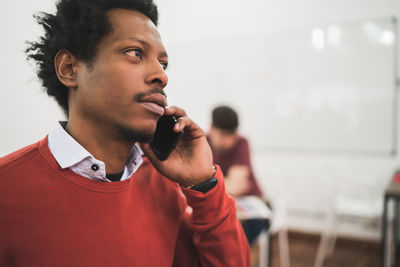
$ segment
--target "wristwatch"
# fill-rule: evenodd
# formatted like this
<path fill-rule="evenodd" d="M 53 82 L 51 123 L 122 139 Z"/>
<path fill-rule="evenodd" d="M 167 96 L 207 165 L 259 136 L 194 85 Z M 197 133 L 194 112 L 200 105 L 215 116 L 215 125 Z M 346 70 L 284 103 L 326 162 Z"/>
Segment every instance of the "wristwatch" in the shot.
<path fill-rule="evenodd" d="M 213 166 L 214 172 L 211 178 L 208 179 L 198 184 L 187 187 L 189 189 L 205 193 L 209 191 L 217 185 L 218 181 L 219 180 L 214 177 L 215 176 L 217 169 L 215 166 Z"/>

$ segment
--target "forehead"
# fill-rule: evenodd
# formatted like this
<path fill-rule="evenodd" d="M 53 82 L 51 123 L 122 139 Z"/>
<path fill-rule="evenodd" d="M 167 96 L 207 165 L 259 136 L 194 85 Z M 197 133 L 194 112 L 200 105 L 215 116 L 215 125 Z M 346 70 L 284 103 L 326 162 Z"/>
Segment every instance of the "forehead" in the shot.
<path fill-rule="evenodd" d="M 110 22 L 112 26 L 112 31 L 107 37 L 111 42 L 126 39 L 138 39 L 143 40 L 149 43 L 153 46 L 157 47 L 164 50 L 164 47 L 161 40 L 161 37 L 156 27 L 152 21 L 148 17 L 141 13 L 137 11 L 122 9 L 112 9 L 107 12 L 107 14 Z"/>

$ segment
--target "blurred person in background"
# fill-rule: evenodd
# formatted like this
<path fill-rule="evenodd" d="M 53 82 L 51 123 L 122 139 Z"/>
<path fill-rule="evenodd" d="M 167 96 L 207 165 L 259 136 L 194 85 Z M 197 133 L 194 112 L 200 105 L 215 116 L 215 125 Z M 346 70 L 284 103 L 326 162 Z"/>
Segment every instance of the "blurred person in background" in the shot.
<path fill-rule="evenodd" d="M 231 107 L 225 106 L 219 106 L 213 109 L 211 126 L 207 138 L 211 147 L 215 164 L 219 164 L 224 174 L 224 179 L 227 193 L 236 198 L 244 196 L 255 196 L 263 199 L 263 195 L 258 185 L 252 169 L 249 144 L 246 138 L 240 135 L 238 131 L 239 122 L 238 115 Z M 242 220 L 242 225 L 245 231 L 247 238 L 251 245 L 265 226 L 265 222 L 259 219 Z"/>

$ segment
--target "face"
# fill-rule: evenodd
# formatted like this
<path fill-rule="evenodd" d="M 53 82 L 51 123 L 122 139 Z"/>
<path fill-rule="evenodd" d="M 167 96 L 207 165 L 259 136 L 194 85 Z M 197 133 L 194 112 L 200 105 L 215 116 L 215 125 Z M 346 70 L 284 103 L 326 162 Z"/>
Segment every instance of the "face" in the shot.
<path fill-rule="evenodd" d="M 212 145 L 215 150 L 220 153 L 225 153 L 230 151 L 235 145 L 238 139 L 238 136 L 236 132 L 231 132 L 217 128 L 213 127 L 212 126 L 209 133 L 209 137 Z"/>
<path fill-rule="evenodd" d="M 113 9 L 108 12 L 108 16 L 114 30 L 103 38 L 98 45 L 95 59 L 90 66 L 84 62 L 79 62 L 77 75 L 76 77 L 78 86 L 70 94 L 69 101 L 70 117 L 77 115 L 81 119 L 103 131 L 121 138 L 128 138 L 138 141 L 147 141 L 154 133 L 157 121 L 162 115 L 166 104 L 166 97 L 163 90 L 168 80 L 165 70 L 168 63 L 168 58 L 159 34 L 155 26 L 148 17 L 138 12 L 120 9 Z"/>

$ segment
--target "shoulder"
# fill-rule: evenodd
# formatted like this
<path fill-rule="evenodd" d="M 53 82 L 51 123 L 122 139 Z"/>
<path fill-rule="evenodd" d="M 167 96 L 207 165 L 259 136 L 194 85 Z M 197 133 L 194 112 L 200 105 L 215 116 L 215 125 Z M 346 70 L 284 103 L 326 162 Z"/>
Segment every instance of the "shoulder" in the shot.
<path fill-rule="evenodd" d="M 38 150 L 39 142 L 37 142 L 17 150 L 5 156 L 1 157 L 0 158 L 0 173 L 5 170 L 11 168 L 16 165 L 20 165 L 30 161 L 30 160 L 34 154 L 39 153 Z"/>
<path fill-rule="evenodd" d="M 238 143 L 243 145 L 247 145 L 247 147 L 249 143 L 247 138 L 243 136 L 239 135 L 238 139 L 239 137 Z"/>
<path fill-rule="evenodd" d="M 241 153 L 244 150 L 249 150 L 249 143 L 247 139 L 243 136 L 239 136 L 238 139 L 237 144 L 237 148 Z"/>
<path fill-rule="evenodd" d="M 38 150 L 39 142 L 38 142 L 22 148 L 5 156 L 0 158 L 0 198 L 5 195 L 13 194 L 14 195 L 20 195 L 16 192 L 21 192 L 21 190 L 26 193 L 30 190 L 30 185 L 37 182 L 37 179 L 32 179 L 34 175 L 40 173 L 38 170 L 43 163 L 43 158 Z"/>

